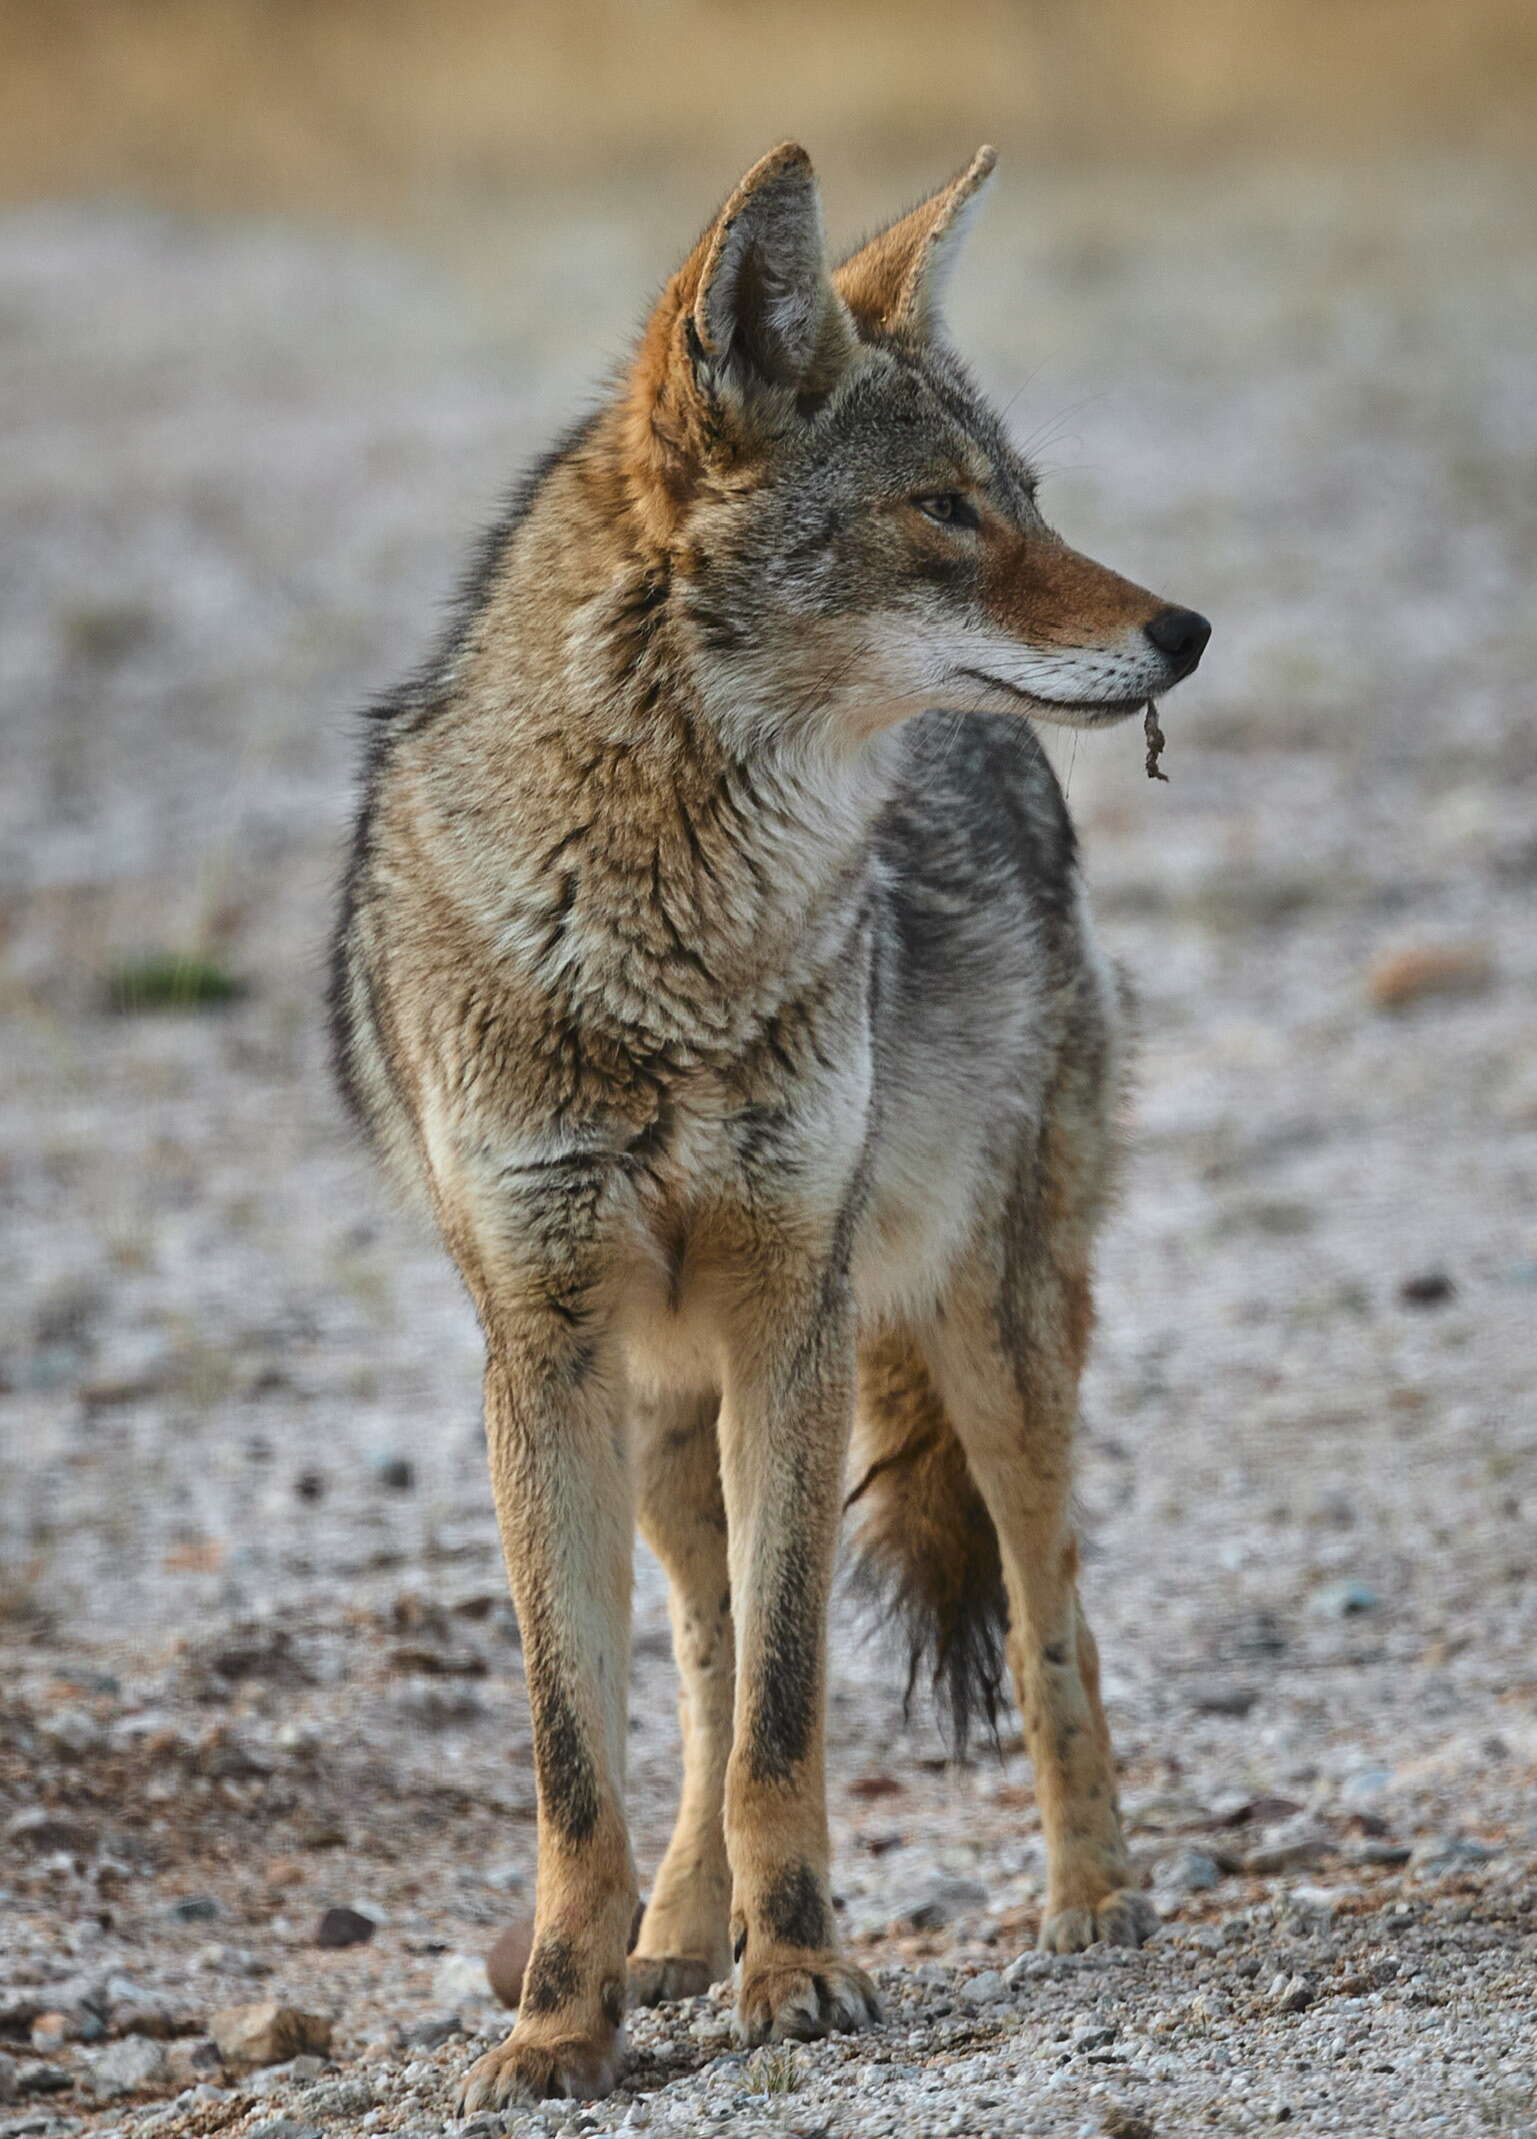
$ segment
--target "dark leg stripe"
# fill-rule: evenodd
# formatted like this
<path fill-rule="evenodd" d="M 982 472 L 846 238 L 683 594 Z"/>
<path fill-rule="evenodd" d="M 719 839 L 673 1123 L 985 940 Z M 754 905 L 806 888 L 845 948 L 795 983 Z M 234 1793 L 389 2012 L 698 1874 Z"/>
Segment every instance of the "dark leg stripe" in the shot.
<path fill-rule="evenodd" d="M 552 1678 L 545 1678 L 537 1661 L 529 1660 L 529 1690 L 534 1723 L 535 1755 L 542 1807 L 550 1822 L 569 1843 L 588 1841 L 597 1825 L 600 1807 L 596 1771 L 585 1736 L 563 1688 Z"/>
<path fill-rule="evenodd" d="M 540 1945 L 531 1958 L 523 1988 L 521 2003 L 524 2011 L 531 2014 L 548 2014 L 569 2007 L 577 2000 L 581 1989 L 581 1973 L 576 1953 L 570 1945 L 560 1940 L 550 1940 Z"/>
<path fill-rule="evenodd" d="M 776 1590 L 768 1612 L 763 1655 L 752 1676 L 746 1750 L 747 1771 L 754 1781 L 786 1782 L 806 1756 L 812 1735 L 819 1678 L 819 1584 L 802 1546 L 792 1545 L 781 1562 Z"/>
<path fill-rule="evenodd" d="M 761 1908 L 761 1920 L 767 1933 L 779 1943 L 805 1949 L 821 1949 L 831 1944 L 827 1914 L 817 1876 L 811 1866 L 803 1863 L 784 1870 L 765 1893 Z"/>

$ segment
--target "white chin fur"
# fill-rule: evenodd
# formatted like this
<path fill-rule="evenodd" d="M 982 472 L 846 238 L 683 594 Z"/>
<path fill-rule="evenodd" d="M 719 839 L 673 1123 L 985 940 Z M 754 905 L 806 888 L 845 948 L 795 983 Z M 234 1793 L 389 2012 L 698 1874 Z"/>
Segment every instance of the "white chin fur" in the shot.
<path fill-rule="evenodd" d="M 1168 666 L 1139 630 L 1103 644 L 1035 649 L 1012 639 L 980 633 L 914 635 L 905 648 L 892 647 L 891 653 L 906 652 L 944 704 L 990 710 L 1010 709 L 1065 726 L 1090 728 L 1138 715 L 1147 701 L 1169 688 Z"/>
<path fill-rule="evenodd" d="M 1079 705 L 1043 701 L 999 693 L 990 705 L 989 710 L 1007 703 L 1012 709 L 1031 718 L 1075 729 L 1087 729 L 1118 724 L 1143 712 L 1151 694 L 1131 701 L 1109 705 Z"/>
<path fill-rule="evenodd" d="M 844 710 L 861 736 L 891 726 L 909 715 L 937 706 L 953 711 L 1005 712 L 1077 729 L 1109 726 L 1141 714 L 1147 701 L 1169 687 L 1166 666 L 1137 633 L 1108 645 L 1034 650 L 1016 640 L 969 632 L 939 632 L 910 620 L 883 619 L 867 638 L 867 657 L 844 688 Z"/>

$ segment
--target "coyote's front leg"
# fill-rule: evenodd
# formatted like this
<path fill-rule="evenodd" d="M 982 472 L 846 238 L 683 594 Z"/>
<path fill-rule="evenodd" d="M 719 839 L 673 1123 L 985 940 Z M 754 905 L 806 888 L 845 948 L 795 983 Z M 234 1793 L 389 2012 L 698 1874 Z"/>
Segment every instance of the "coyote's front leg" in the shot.
<path fill-rule="evenodd" d="M 482 1311 L 487 1326 L 486 1427 L 498 1518 L 519 1621 L 533 1728 L 538 1807 L 538 1870 L 534 1940 L 516 2026 L 505 2042 L 480 2058 L 465 2077 L 461 2113 L 553 2096 L 588 2098 L 607 2094 L 618 2080 L 626 1995 L 626 1954 L 638 1896 L 622 1803 L 632 1554 L 630 1495 L 613 1378 L 592 1328 L 554 1297 L 515 1313 Z"/>
<path fill-rule="evenodd" d="M 719 1422 L 738 1657 L 733 1746 L 727 1780 L 725 1828 L 733 1883 L 732 1936 L 738 1964 L 738 2030 L 746 2041 L 811 2037 L 863 2027 L 879 2017 L 872 1983 L 839 1954 L 830 1893 L 824 1750 L 827 1603 L 840 1513 L 843 1468 L 852 1410 L 853 1344 L 847 1281 L 836 1269 L 804 1284 L 780 1281 L 769 1257 L 761 1258 L 746 1321 L 735 1332 Z"/>

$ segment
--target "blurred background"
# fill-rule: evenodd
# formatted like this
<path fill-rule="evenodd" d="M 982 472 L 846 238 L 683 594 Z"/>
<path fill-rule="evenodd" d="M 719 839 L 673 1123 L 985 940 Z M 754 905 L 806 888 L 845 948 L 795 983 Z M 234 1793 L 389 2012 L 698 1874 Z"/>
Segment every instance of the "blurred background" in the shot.
<path fill-rule="evenodd" d="M 155 1878 L 209 1883 L 228 1825 L 265 1803 L 273 1856 L 309 1864 L 275 1805 L 288 1775 L 336 1807 L 354 1881 L 410 1925 L 421 1862 L 445 1850 L 430 1909 L 485 1917 L 469 1867 L 529 1828 L 526 1732 L 479 1442 L 476 1332 L 443 1258 L 388 1208 L 330 1096 L 319 1007 L 330 903 L 351 804 L 358 708 L 424 652 L 471 538 L 523 464 L 620 362 L 651 294 L 744 167 L 789 134 L 815 156 L 834 242 L 849 242 L 995 141 L 1001 168 L 953 289 L 953 332 L 1045 471 L 1046 509 L 1075 543 L 1216 621 L 1204 668 L 1166 707 L 1168 787 L 1145 781 L 1140 732 L 1054 739 L 1105 929 L 1144 1005 L 1133 1165 L 1104 1259 L 1102 1337 L 1085 1408 L 1087 1575 L 1134 1812 L 1247 1784 L 1427 1833 L 1455 1818 L 1512 1847 L 1534 1770 L 1532 1329 L 1537 1319 L 1537 605 L 1537 13 L 1523 0 L 1161 0 L 880 0 L 439 0 L 4 0 L 0 7 L 0 1016 L 0 1636 L 10 1687 L 0 1778 L 15 1799 L 95 1789 L 135 1802 L 155 1718 L 172 1795 L 217 1782 L 148 1847 Z M 674 1752 L 660 1595 L 641 1567 L 635 1787 L 643 1848 L 656 1846 Z M 969 1863 L 1033 1820 L 1017 1779 L 955 1780 L 922 1727 L 928 1831 Z M 840 1773 L 884 1757 L 900 1687 L 843 1652 L 834 1694 Z M 912 1864 L 899 1847 L 862 1858 L 849 1907 L 879 1930 Z M 220 1870 L 246 1938 L 289 1921 L 256 1860 Z M 1030 1867 L 993 1855 L 983 1883 L 1029 1917 Z M 448 1778 L 458 1844 L 436 1843 Z"/>

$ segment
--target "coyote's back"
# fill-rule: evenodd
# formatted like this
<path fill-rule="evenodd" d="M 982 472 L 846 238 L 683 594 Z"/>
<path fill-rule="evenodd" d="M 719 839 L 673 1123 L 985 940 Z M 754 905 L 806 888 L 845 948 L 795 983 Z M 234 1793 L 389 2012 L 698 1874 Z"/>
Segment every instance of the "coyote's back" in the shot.
<path fill-rule="evenodd" d="M 1040 518 L 1033 479 L 940 335 L 937 291 L 991 154 L 828 272 L 809 162 L 787 147 L 752 170 L 663 293 L 620 392 L 544 462 L 490 542 L 441 657 L 379 713 L 336 946 L 332 1000 L 342 1085 L 392 1171 L 422 1189 L 483 1323 L 490 1464 L 527 1667 L 541 1811 L 537 1931 L 517 2029 L 469 2075 L 466 2105 L 607 2089 L 618 2070 L 625 2002 L 697 1993 L 738 1961 L 738 2020 L 749 2040 L 862 2025 L 876 2011 L 869 1980 L 839 1955 L 828 1886 L 823 1749 L 827 1591 L 843 1498 L 854 1506 L 864 1568 L 910 1621 L 913 1669 L 930 1668 L 959 1725 L 997 1703 L 1005 1648 L 1035 1764 L 1050 1866 L 1044 1944 L 1139 1937 L 1068 1507 L 1075 1392 L 1090 1332 L 1092 1243 L 1112 1170 L 1121 1045 L 1116 993 L 1089 926 L 1066 809 L 1029 717 L 1098 725 L 1134 712 L 1198 661 L 1208 628 L 1067 549 Z M 631 1532 L 636 1517 L 668 1570 L 685 1704 L 685 1783 L 677 1829 L 629 1948 L 636 1893 L 622 1804 Z"/>

